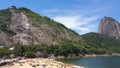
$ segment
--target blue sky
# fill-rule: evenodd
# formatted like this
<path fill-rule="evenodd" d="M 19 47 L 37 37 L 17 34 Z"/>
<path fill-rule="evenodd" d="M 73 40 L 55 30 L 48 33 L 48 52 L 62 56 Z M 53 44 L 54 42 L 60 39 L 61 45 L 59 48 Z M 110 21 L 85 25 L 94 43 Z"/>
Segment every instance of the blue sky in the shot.
<path fill-rule="evenodd" d="M 98 26 L 101 19 L 105 16 L 111 17 L 115 19 L 120 22 L 120 0 L 1 0 L 0 3 L 0 9 L 8 8 L 9 7 L 13 5 L 15 5 L 17 7 L 25 7 L 31 9 L 33 11 L 38 13 L 43 16 L 47 16 L 53 19 L 58 22 L 62 23 L 63 24 L 67 27 L 75 31 L 80 34 L 84 34 L 90 32 L 97 32 L 98 30 Z"/>

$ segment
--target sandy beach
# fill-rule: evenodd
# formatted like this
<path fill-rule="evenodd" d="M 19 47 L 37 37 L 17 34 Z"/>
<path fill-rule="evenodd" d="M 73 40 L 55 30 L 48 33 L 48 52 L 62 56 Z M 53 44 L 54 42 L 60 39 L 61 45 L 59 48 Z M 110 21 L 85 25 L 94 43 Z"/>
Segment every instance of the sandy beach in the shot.
<path fill-rule="evenodd" d="M 36 58 L 34 59 L 30 59 L 20 60 L 17 62 L 13 62 L 13 65 L 10 65 L 0 66 L 0 68 L 83 68 L 81 67 L 77 67 L 72 65 L 61 63 L 63 62 L 59 62 L 52 59 L 47 59 L 49 58 L 45 59 L 41 58 Z"/>

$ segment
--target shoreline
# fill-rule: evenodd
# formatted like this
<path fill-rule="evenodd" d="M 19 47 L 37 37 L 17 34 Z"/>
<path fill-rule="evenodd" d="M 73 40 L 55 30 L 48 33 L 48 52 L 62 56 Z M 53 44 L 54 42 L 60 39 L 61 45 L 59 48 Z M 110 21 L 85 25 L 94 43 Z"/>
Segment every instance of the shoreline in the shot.
<path fill-rule="evenodd" d="M 114 53 L 112 54 L 98 54 L 100 55 L 96 54 L 87 54 L 78 56 L 72 57 L 62 57 L 64 56 L 55 57 L 55 59 L 72 59 L 83 58 L 96 57 L 103 57 L 116 56 L 120 56 L 120 54 Z"/>
<path fill-rule="evenodd" d="M 60 58 L 62 57 L 58 57 L 50 58 L 51 57 L 47 58 L 33 58 L 29 59 L 31 58 L 27 59 L 23 59 L 16 62 L 13 62 L 13 65 L 10 65 L 0 66 L 0 68 L 9 68 L 7 67 L 12 68 L 35 68 L 33 67 L 38 68 L 42 68 L 43 64 L 44 65 L 46 66 L 43 68 L 85 68 L 80 66 L 79 66 L 67 63 L 60 61 L 58 60 L 63 59 L 76 59 L 83 58 L 87 58 L 91 57 L 89 58 L 96 57 L 105 57 L 116 56 L 120 56 L 120 54 L 117 54 L 116 53 L 109 55 L 110 54 L 105 54 L 99 55 L 93 54 L 89 55 L 87 54 L 81 57 L 82 56 L 78 57 L 79 56 L 75 57 L 64 57 Z M 10 61 L 11 60 L 13 59 L 6 59 Z"/>
<path fill-rule="evenodd" d="M 65 63 L 58 61 L 54 60 L 56 59 L 42 58 L 32 58 L 30 59 L 26 59 L 18 60 L 14 62 L 12 61 L 13 59 L 7 59 L 8 62 L 8 60 L 12 63 L 11 64 L 3 65 L 5 66 L 0 66 L 0 68 L 9 68 L 7 67 L 12 68 L 85 68 L 83 67 L 82 67 L 70 64 Z"/>
<path fill-rule="evenodd" d="M 112 54 L 99 54 L 101 55 L 94 54 L 90 55 L 86 55 L 82 58 L 87 58 L 92 57 L 90 58 L 95 57 L 107 57 L 116 56 L 120 56 L 120 54 L 114 53 Z"/>

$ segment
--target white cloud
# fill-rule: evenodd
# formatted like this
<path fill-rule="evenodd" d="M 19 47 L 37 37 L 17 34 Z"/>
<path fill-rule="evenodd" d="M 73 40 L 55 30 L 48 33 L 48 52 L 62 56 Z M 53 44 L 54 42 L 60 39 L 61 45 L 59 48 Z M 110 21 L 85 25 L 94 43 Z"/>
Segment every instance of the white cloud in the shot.
<path fill-rule="evenodd" d="M 74 17 L 66 16 L 57 16 L 53 18 L 54 20 L 63 24 L 67 27 L 70 28 L 74 28 L 79 25 L 80 25 L 78 22 L 79 16 L 72 16 Z"/>
<path fill-rule="evenodd" d="M 82 9 L 82 7 L 79 11 L 79 9 L 71 10 L 64 10 L 54 9 L 48 10 L 50 9 L 42 11 L 47 16 L 51 18 L 60 23 L 61 23 L 67 27 L 75 31 L 80 34 L 84 34 L 90 32 L 96 32 L 97 31 L 98 23 L 97 21 L 100 16 L 101 15 L 97 16 L 94 14 L 99 13 L 102 11 L 107 9 L 107 6 L 106 8 L 104 7 L 105 8 L 101 8 L 90 10 L 92 11 Z M 96 24 L 97 22 L 97 26 Z"/>
<path fill-rule="evenodd" d="M 113 7 L 108 6 L 110 7 L 104 7 L 96 9 L 95 9 L 91 12 L 96 13 L 108 10 L 109 9 Z"/>
<path fill-rule="evenodd" d="M 82 34 L 93 31 L 96 26 L 97 25 L 92 25 L 95 23 L 91 23 L 97 19 L 99 18 L 97 17 L 96 16 L 87 18 L 82 16 L 58 16 L 51 18 L 54 19 L 54 20 L 63 24 L 67 27 L 76 31 L 80 34 Z"/>

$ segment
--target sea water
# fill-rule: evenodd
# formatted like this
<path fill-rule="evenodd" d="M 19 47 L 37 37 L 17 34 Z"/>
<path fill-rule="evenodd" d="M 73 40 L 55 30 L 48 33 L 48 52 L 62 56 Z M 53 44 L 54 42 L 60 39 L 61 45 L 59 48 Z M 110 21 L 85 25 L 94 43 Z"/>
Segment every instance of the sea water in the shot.
<path fill-rule="evenodd" d="M 108 56 L 106 57 L 90 57 L 86 58 L 72 59 L 61 59 L 57 60 L 65 63 L 66 63 L 75 65 L 84 67 L 85 68 L 120 68 L 120 56 Z"/>

